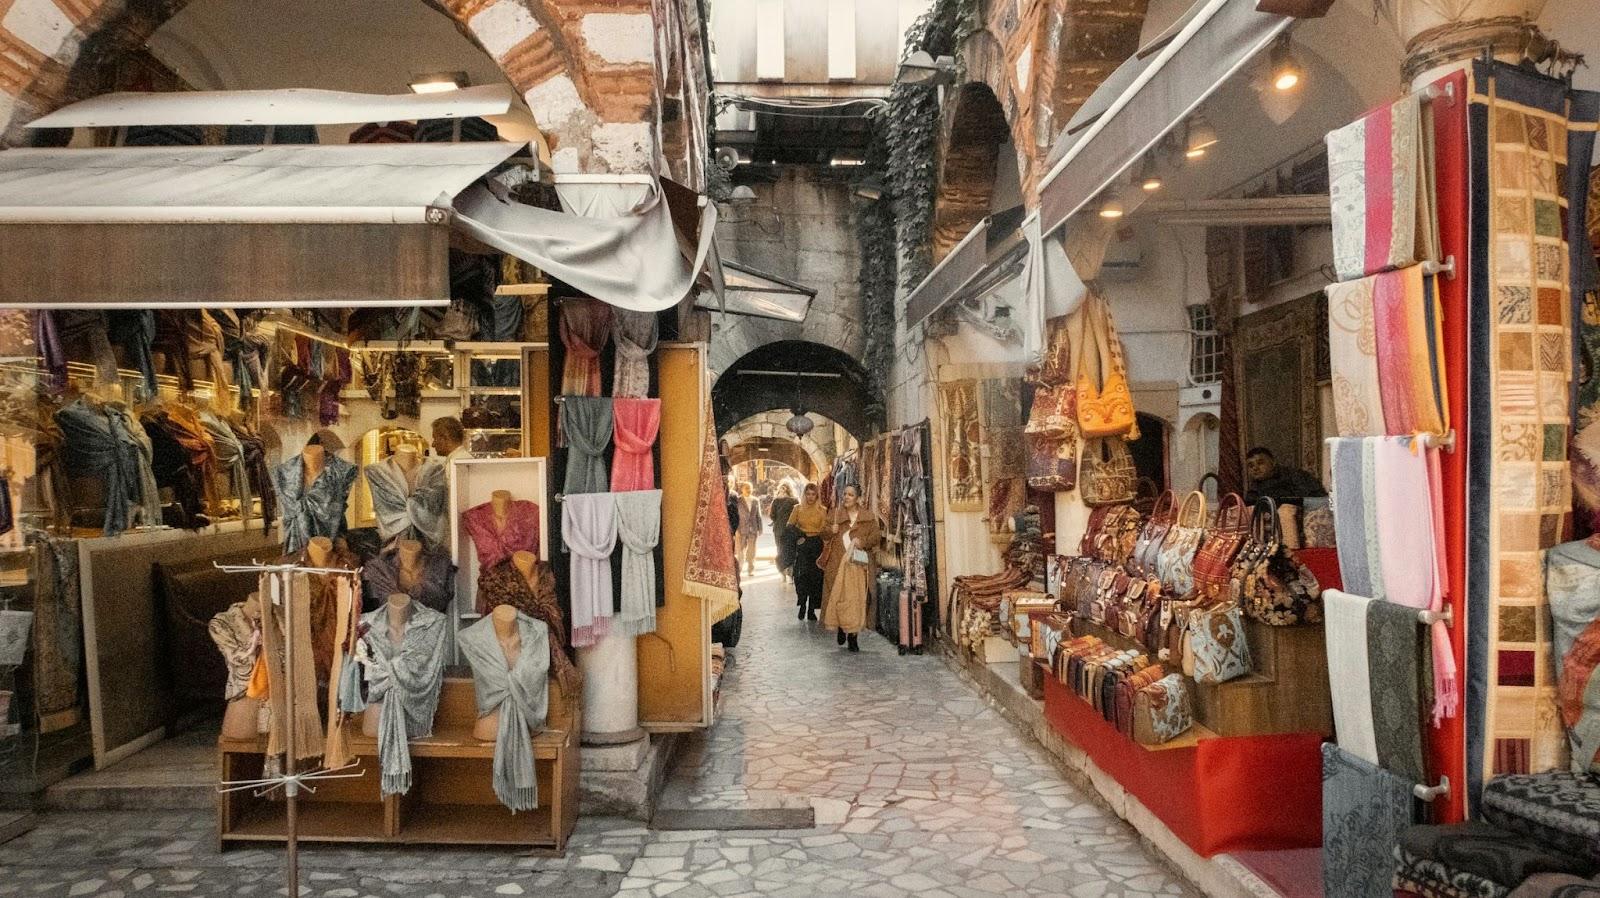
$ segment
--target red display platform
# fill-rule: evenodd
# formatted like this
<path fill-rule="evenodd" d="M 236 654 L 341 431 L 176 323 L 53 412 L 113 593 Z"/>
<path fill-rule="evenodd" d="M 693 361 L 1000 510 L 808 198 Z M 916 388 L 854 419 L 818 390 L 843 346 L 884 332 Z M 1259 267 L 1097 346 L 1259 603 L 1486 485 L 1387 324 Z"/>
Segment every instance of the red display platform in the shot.
<path fill-rule="evenodd" d="M 1102 718 L 1099 713 L 1053 677 L 1045 677 L 1045 717 L 1064 738 L 1083 749 L 1094 762 L 1168 826 L 1175 835 L 1205 858 L 1225 851 L 1321 848 L 1321 735 L 1305 734 L 1187 739 L 1170 746 L 1151 748 L 1135 743 Z"/>

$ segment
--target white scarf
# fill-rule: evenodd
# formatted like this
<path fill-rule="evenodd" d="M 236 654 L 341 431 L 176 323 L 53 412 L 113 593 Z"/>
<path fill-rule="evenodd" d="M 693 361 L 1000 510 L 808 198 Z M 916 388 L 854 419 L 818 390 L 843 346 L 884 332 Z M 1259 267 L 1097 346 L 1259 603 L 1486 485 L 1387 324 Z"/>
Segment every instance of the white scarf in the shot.
<path fill-rule="evenodd" d="M 572 613 L 572 642 L 574 646 L 594 645 L 608 630 L 612 614 L 613 588 L 609 559 L 617 544 L 617 517 L 613 493 L 567 493 L 563 501 L 563 538 L 566 550 L 572 554 L 570 585 Z"/>

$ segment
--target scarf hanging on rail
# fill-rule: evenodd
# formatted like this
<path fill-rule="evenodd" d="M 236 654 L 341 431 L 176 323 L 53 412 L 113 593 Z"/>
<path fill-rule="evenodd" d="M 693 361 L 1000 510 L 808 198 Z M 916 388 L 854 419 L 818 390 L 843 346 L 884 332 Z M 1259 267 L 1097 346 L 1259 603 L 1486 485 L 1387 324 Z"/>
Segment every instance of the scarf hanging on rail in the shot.
<path fill-rule="evenodd" d="M 723 475 L 713 429 L 709 423 L 704 428 L 695 508 L 690 545 L 681 587 L 684 593 L 707 600 L 710 621 L 715 624 L 739 608 L 739 576 L 727 506 L 726 479 Z"/>
<path fill-rule="evenodd" d="M 1323 879 L 1327 898 L 1366 898 L 1389 894 L 1394 869 L 1393 848 L 1402 833 L 1416 822 L 1413 784 L 1328 742 L 1322 745 Z"/>
<path fill-rule="evenodd" d="M 615 451 L 613 455 L 610 488 L 612 492 L 619 493 L 638 490 L 651 490 L 655 485 L 655 473 L 652 451 L 657 438 L 661 414 L 660 399 L 619 398 L 611 400 Z"/>
<path fill-rule="evenodd" d="M 615 353 L 612 397 L 643 398 L 648 397 L 650 384 L 649 357 L 655 350 L 658 342 L 658 321 L 655 313 L 616 309 L 614 313 L 614 321 L 612 330 Z"/>
<path fill-rule="evenodd" d="M 618 539 L 623 548 L 621 579 L 621 612 L 612 630 L 623 635 L 636 636 L 654 632 L 656 628 L 656 577 L 654 551 L 659 542 L 662 492 L 658 489 L 615 494 Z"/>
<path fill-rule="evenodd" d="M 479 717 L 499 712 L 493 760 L 492 780 L 495 794 L 506 807 L 515 812 L 537 809 L 539 801 L 535 759 L 530 731 L 544 728 L 548 709 L 549 633 L 545 623 L 519 612 L 514 620 L 521 647 L 514 665 L 509 666 L 492 618 L 486 617 L 460 632 L 457 643 L 471 666 Z"/>
<path fill-rule="evenodd" d="M 1467 523 L 1469 566 L 1467 604 L 1467 755 L 1469 796 L 1493 775 L 1536 772 L 1566 765 L 1566 745 L 1557 708 L 1555 665 L 1549 632 L 1540 622 L 1548 612 L 1540 554 L 1565 538 L 1572 491 L 1567 459 L 1573 327 L 1571 240 L 1582 226 L 1586 187 L 1576 175 L 1589 167 L 1600 108 L 1600 94 L 1570 90 L 1565 83 L 1499 63 L 1475 62 L 1471 72 L 1469 106 L 1471 231 L 1469 431 Z"/>
<path fill-rule="evenodd" d="M 511 561 L 504 561 L 480 571 L 476 607 L 480 614 L 487 615 L 500 605 L 509 605 L 523 614 L 545 623 L 548 629 L 550 652 L 549 667 L 566 696 L 578 695 L 579 674 L 564 648 L 568 643 L 566 620 L 557 591 L 555 578 L 549 564 L 541 562 L 536 565 L 532 584 Z"/>
<path fill-rule="evenodd" d="M 1378 534 L 1376 524 L 1376 496 L 1371 443 L 1355 438 L 1336 438 L 1329 441 L 1333 479 L 1333 500 L 1341 580 L 1345 590 L 1360 595 L 1380 597 L 1383 589 L 1381 560 L 1378 555 Z"/>
<path fill-rule="evenodd" d="M 339 694 L 345 666 L 356 668 L 360 666 L 351 655 L 353 648 L 352 635 L 358 627 L 361 610 L 360 586 L 356 575 L 310 575 L 323 578 L 331 587 L 333 621 L 330 634 L 332 652 L 325 685 L 327 723 L 323 763 L 326 769 L 338 769 L 346 766 L 354 759 L 346 731 L 349 722 L 339 705 Z"/>
<path fill-rule="evenodd" d="M 79 705 L 78 672 L 83 661 L 82 626 L 78 541 L 41 532 L 37 537 L 34 565 L 34 580 L 36 587 L 31 660 L 36 715 L 41 721 L 70 711 Z"/>
<path fill-rule="evenodd" d="M 1418 94 L 1412 94 L 1327 135 L 1330 193 L 1333 210 L 1334 264 L 1340 281 L 1349 281 L 1371 274 L 1438 258 L 1439 241 L 1434 192 L 1433 135 L 1431 111 Z"/>
<path fill-rule="evenodd" d="M 1389 771 L 1413 784 L 1426 780 L 1422 726 L 1425 703 L 1431 690 L 1428 643 L 1423 639 L 1415 610 L 1385 602 L 1380 602 L 1336 590 L 1324 590 L 1327 613 L 1325 635 L 1329 660 L 1329 681 L 1333 686 L 1333 708 L 1339 747 L 1349 755 Z"/>
<path fill-rule="evenodd" d="M 258 582 L 262 612 L 263 653 L 268 677 L 271 724 L 266 753 L 270 757 L 293 752 L 294 760 L 306 760 L 323 756 L 326 736 L 318 709 L 317 676 L 317 658 L 313 646 L 312 590 L 307 575 L 298 573 L 287 577 L 264 573 Z M 286 744 L 287 718 L 294 714 L 295 740 L 292 746 Z M 294 668 L 287 667 L 287 640 L 293 640 L 296 647 Z M 288 603 L 293 603 L 293 632 L 288 632 L 286 625 Z M 292 679 L 294 706 L 289 706 L 288 683 Z"/>
<path fill-rule="evenodd" d="M 1382 435 L 1385 427 L 1377 357 L 1374 302 L 1375 279 L 1362 278 L 1355 281 L 1327 285 L 1330 357 L 1332 374 L 1331 390 L 1337 429 L 1340 436 L 1353 437 Z"/>
<path fill-rule="evenodd" d="M 1433 277 L 1423 275 L 1420 265 L 1373 276 L 1374 325 L 1377 337 L 1376 354 L 1385 433 L 1399 435 L 1422 433 L 1443 434 L 1449 426 L 1442 355 L 1442 315 Z"/>
<path fill-rule="evenodd" d="M 618 538 L 617 513 L 613 493 L 568 494 L 563 499 L 563 537 L 567 551 L 572 555 L 570 581 L 570 599 L 572 611 L 572 643 L 579 647 L 594 645 L 609 632 L 613 610 L 613 584 L 609 562 Z"/>
<path fill-rule="evenodd" d="M 979 413 L 977 380 L 966 379 L 938 384 L 944 433 L 942 442 L 945 455 L 944 473 L 947 510 L 954 512 L 984 511 L 981 459 L 982 434 Z"/>
<path fill-rule="evenodd" d="M 594 397 L 601 395 L 601 372 L 599 355 L 609 338 L 612 325 L 612 308 L 607 304 L 595 299 L 565 299 L 560 303 L 559 334 L 565 350 L 561 395 Z"/>
<path fill-rule="evenodd" d="M 154 398 L 158 392 L 152 349 L 156 330 L 155 314 L 152 309 L 137 310 L 110 310 L 106 312 L 108 338 L 113 344 L 122 348 L 124 355 L 139 372 L 147 398 Z"/>
<path fill-rule="evenodd" d="M 366 671 L 367 705 L 380 703 L 378 751 L 381 770 L 380 791 L 383 796 L 407 793 L 412 783 L 412 766 L 408 742 L 431 735 L 444 675 L 444 644 L 449 630 L 443 614 L 413 603 L 409 607 L 409 618 L 399 645 L 391 639 L 387 605 L 361 616 L 361 621 L 369 628 L 364 640 L 372 661 Z"/>
<path fill-rule="evenodd" d="M 610 487 L 606 469 L 605 453 L 613 434 L 613 400 L 609 398 L 567 396 L 561 404 L 562 429 L 568 450 L 563 490 L 564 495 L 607 492 Z"/>

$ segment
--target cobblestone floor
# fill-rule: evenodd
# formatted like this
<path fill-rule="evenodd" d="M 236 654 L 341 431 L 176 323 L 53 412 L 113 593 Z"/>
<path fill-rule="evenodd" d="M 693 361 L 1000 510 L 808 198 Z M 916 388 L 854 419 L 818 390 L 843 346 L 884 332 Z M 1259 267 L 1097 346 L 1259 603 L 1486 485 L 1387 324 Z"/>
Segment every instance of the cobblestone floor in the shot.
<path fill-rule="evenodd" d="M 625 821 L 583 818 L 564 858 L 536 858 L 498 852 L 315 848 L 302 851 L 303 894 L 335 898 L 527 895 L 643 898 L 759 895 L 960 898 L 1024 895 L 1069 895 L 1075 898 L 1186 898 L 1193 893 L 1148 856 L 1131 830 L 1058 775 L 1042 751 L 988 707 L 966 683 L 934 656 L 903 656 L 877 635 L 863 634 L 860 654 L 847 654 L 830 635 L 795 619 L 792 590 L 763 562 L 747 586 L 744 636 L 727 675 L 719 724 L 686 744 L 662 804 L 675 808 L 737 810 L 814 805 L 818 826 L 804 831 L 659 832 Z M 44 814 L 36 830 L 0 847 L 0 896 L 282 895 L 281 851 L 233 850 L 219 855 L 211 814 L 186 812 L 85 812 Z"/>

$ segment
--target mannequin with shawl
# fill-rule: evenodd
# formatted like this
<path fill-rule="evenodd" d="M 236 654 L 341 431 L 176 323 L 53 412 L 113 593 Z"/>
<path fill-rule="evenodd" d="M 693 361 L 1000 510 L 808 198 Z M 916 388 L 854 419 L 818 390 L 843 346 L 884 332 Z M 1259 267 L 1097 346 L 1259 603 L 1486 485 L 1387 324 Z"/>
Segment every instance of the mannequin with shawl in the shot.
<path fill-rule="evenodd" d="M 655 485 L 655 473 L 652 452 L 660 426 L 661 404 L 659 399 L 624 399 L 612 399 L 613 434 L 615 446 L 610 483 L 612 492 L 618 493 L 640 490 L 651 490 Z"/>
<path fill-rule="evenodd" d="M 362 470 L 370 491 L 380 537 L 390 546 L 395 540 L 417 538 L 430 550 L 443 546 L 447 539 L 447 521 L 445 507 L 448 501 L 448 488 L 444 465 L 436 460 L 423 461 L 412 446 L 401 446 L 393 455 Z"/>
<path fill-rule="evenodd" d="M 116 535 L 128 529 L 132 512 L 145 506 L 142 493 L 141 454 L 139 444 L 130 433 L 127 419 L 119 413 L 96 405 L 85 398 L 80 398 L 58 409 L 53 418 L 61 430 L 64 469 L 74 475 L 94 477 L 104 483 L 105 507 L 102 525 L 105 535 Z"/>
<path fill-rule="evenodd" d="M 224 739 L 253 739 L 260 732 L 262 702 L 248 695 L 250 681 L 261 653 L 260 608 L 259 593 L 252 592 L 245 601 L 234 604 L 213 616 L 208 625 L 208 632 L 223 657 L 228 672 L 223 696 L 227 704 L 220 733 Z"/>
<path fill-rule="evenodd" d="M 458 635 L 458 646 L 472 668 L 478 715 L 473 736 L 482 741 L 494 741 L 493 787 L 498 799 L 513 812 L 537 809 L 539 797 L 532 734 L 544 727 L 548 710 L 549 636 L 546 624 L 503 604 Z"/>
<path fill-rule="evenodd" d="M 399 594 L 389 597 L 383 606 L 360 617 L 367 630 L 357 647 L 357 657 L 365 667 L 366 696 L 364 709 L 352 708 L 341 694 L 341 706 L 345 711 L 364 710 L 363 734 L 377 738 L 381 773 L 381 795 L 406 794 L 412 783 L 412 767 L 409 749 L 410 740 L 431 735 L 445 670 L 444 643 L 449 629 L 444 615 L 411 601 L 407 595 Z"/>
<path fill-rule="evenodd" d="M 120 418 L 122 427 L 137 448 L 139 455 L 138 474 L 140 502 L 135 515 L 138 522 L 146 526 L 159 526 L 163 524 L 162 509 L 159 488 L 154 471 L 154 445 L 147 431 L 132 410 L 122 401 L 110 401 L 105 407 L 108 414 Z"/>
<path fill-rule="evenodd" d="M 614 311 L 613 335 L 614 355 L 614 377 L 611 394 L 614 398 L 648 398 L 650 384 L 649 357 L 656 348 L 658 340 L 658 322 L 656 313 L 618 309 Z"/>
<path fill-rule="evenodd" d="M 572 643 L 580 647 L 594 645 L 609 632 L 613 608 L 613 588 L 610 559 L 616 545 L 618 532 L 614 496 L 609 493 L 569 494 L 563 500 L 562 534 L 566 549 L 572 556 L 570 568 L 570 600 L 572 611 Z"/>
<path fill-rule="evenodd" d="M 605 454 L 613 433 L 613 404 L 611 398 L 600 398 L 567 396 L 561 402 L 562 435 L 568 450 L 563 488 L 565 495 L 608 492 L 610 485 L 606 468 Z"/>
<path fill-rule="evenodd" d="M 549 632 L 550 659 L 549 666 L 566 695 L 578 695 L 578 672 L 565 650 L 568 638 L 565 617 L 557 591 L 555 577 L 549 564 L 541 561 L 530 551 L 518 551 L 510 560 L 500 562 L 480 572 L 477 586 L 476 607 L 479 613 L 487 615 L 496 607 L 507 605 L 546 624 Z"/>
<path fill-rule="evenodd" d="M 599 396 L 601 392 L 601 372 L 599 355 L 609 338 L 612 324 L 612 310 L 610 305 L 596 299 L 565 299 L 559 305 L 559 335 L 565 350 L 561 394 L 567 396 Z"/>
<path fill-rule="evenodd" d="M 240 518 L 248 523 L 252 513 L 252 496 L 245 447 L 235 432 L 223 418 L 210 408 L 199 412 L 198 419 L 212 441 L 216 463 L 228 471 L 230 481 L 240 502 Z"/>
<path fill-rule="evenodd" d="M 825 586 L 822 620 L 823 627 L 836 630 L 840 644 L 848 643 L 851 651 L 858 651 L 856 636 L 867 624 L 868 591 L 876 576 L 871 552 L 882 542 L 882 531 L 877 519 L 861 502 L 859 486 L 849 485 L 844 488 L 842 504 L 831 515 L 828 541 L 824 550 Z"/>
<path fill-rule="evenodd" d="M 448 613 L 455 596 L 456 567 L 446 551 L 427 549 L 419 540 L 400 539 L 390 548 L 385 549 L 362 568 L 366 607 L 375 608 L 390 595 L 401 593 L 409 595 L 413 600 L 442 613 Z"/>
<path fill-rule="evenodd" d="M 338 447 L 327 447 L 323 434 L 314 435 L 300 454 L 280 464 L 274 471 L 274 484 L 281 510 L 281 530 L 286 552 L 297 552 L 314 536 L 337 537 L 344 528 L 348 498 L 358 472 L 356 466 L 334 454 Z"/>
<path fill-rule="evenodd" d="M 540 507 L 532 501 L 514 499 L 508 490 L 496 490 L 491 495 L 490 501 L 468 509 L 460 515 L 463 528 L 472 539 L 481 572 L 510 557 L 517 551 L 538 551 L 540 540 Z"/>

